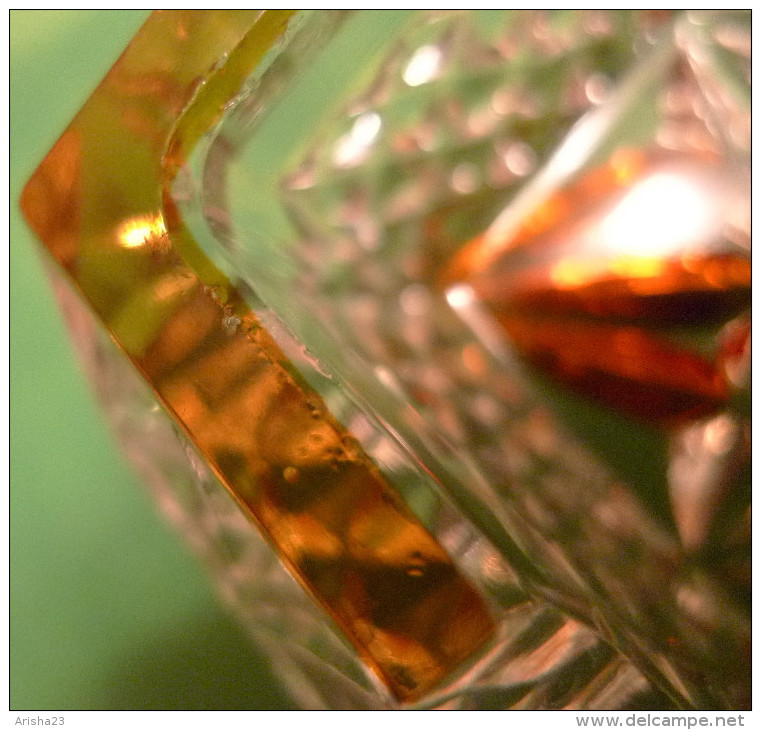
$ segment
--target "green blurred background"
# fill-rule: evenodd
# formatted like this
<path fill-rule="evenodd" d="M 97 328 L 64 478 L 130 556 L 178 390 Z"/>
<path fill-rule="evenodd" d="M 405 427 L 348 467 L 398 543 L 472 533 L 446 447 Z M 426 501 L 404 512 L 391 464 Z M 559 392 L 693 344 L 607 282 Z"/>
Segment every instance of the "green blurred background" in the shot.
<path fill-rule="evenodd" d="M 10 408 L 11 569 L 10 584 L 10 710 L 229 709 L 286 709 L 289 705 L 263 658 L 250 646 L 244 634 L 219 605 L 201 567 L 159 517 L 146 493 L 119 455 L 77 365 L 42 270 L 36 242 L 17 210 L 22 186 L 149 14 L 144 11 L 12 11 L 10 15 Z"/>

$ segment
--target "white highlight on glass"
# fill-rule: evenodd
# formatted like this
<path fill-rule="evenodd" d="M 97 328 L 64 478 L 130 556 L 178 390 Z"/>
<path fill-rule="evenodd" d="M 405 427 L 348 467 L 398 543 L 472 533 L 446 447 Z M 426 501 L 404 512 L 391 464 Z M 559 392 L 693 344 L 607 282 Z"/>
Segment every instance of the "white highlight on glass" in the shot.
<path fill-rule="evenodd" d="M 351 166 L 360 162 L 365 158 L 370 148 L 376 140 L 382 128 L 382 119 L 378 113 L 372 111 L 361 114 L 357 117 L 350 131 L 339 139 L 335 148 L 333 158 L 335 164 L 341 167 Z"/>
<path fill-rule="evenodd" d="M 640 256 L 655 256 L 662 257 L 682 250 L 684 246 L 705 238 L 720 222 L 721 218 L 717 198 L 700 181 L 675 172 L 659 172 L 636 183 L 625 197 L 611 211 L 600 224 L 600 232 L 607 248 L 612 252 Z"/>
<path fill-rule="evenodd" d="M 472 288 L 466 285 L 456 285 L 449 288 L 446 292 L 446 298 L 449 304 L 453 309 L 458 310 L 464 309 L 472 305 L 475 300 L 475 295 Z"/>
<path fill-rule="evenodd" d="M 522 177 L 532 172 L 536 165 L 536 155 L 533 149 L 525 143 L 521 142 L 516 142 L 508 147 L 503 156 L 503 161 L 508 170 L 513 174 L 519 177 Z"/>
<path fill-rule="evenodd" d="M 443 59 L 443 55 L 440 49 L 434 45 L 424 45 L 417 49 L 403 72 L 403 79 L 408 85 L 413 87 L 421 85 L 431 81 L 437 77 L 441 71 Z"/>

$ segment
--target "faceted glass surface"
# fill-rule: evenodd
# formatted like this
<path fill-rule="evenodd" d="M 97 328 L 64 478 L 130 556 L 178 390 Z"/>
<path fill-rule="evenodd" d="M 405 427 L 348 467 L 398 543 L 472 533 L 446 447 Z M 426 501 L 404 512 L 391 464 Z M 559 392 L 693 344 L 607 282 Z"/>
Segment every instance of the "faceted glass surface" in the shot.
<path fill-rule="evenodd" d="M 284 638 L 282 673 L 304 707 L 330 706 L 335 693 L 355 707 L 389 706 L 399 700 L 456 708 L 731 708 L 750 703 L 749 310 L 749 30 L 744 14 L 621 12 L 375 12 L 162 15 L 134 45 L 60 142 L 25 193 L 29 219 L 179 426 L 174 431 L 160 411 L 145 411 L 182 455 L 165 471 L 179 480 L 160 499 L 205 556 L 253 634 L 273 652 Z M 103 171 L 92 137 L 115 120 L 112 148 L 130 163 Z M 112 368 L 113 354 L 91 358 L 96 381 Z M 287 577 L 251 525 L 258 526 L 296 580 Z M 137 159 L 156 186 L 138 192 Z M 125 210 L 98 208 L 119 189 Z M 141 429 L 119 429 L 124 442 L 139 443 Z M 333 622 L 353 648 L 323 630 Z"/>
<path fill-rule="evenodd" d="M 707 661 L 703 643 L 693 641 L 692 617 L 683 616 L 680 597 L 697 590 L 706 609 L 722 595 L 735 619 L 734 629 L 714 624 L 717 656 L 722 677 L 732 671 L 733 661 L 718 660 L 729 631 L 732 645 L 745 656 L 748 646 L 742 630 L 748 597 L 748 575 L 738 585 L 716 570 L 715 547 L 704 532 L 699 552 L 708 573 L 685 571 L 698 510 L 704 531 L 716 516 L 704 491 L 743 510 L 747 430 L 739 352 L 730 376 L 725 344 L 729 331 L 742 331 L 750 306 L 747 62 L 738 40 L 744 26 L 741 16 L 604 13 L 386 15 L 395 35 L 362 15 L 337 20 L 328 46 L 308 53 L 309 40 L 325 35 L 326 18 L 306 19 L 287 60 L 273 66 L 237 100 L 214 140 L 195 162 L 203 196 L 193 201 L 206 220 L 196 230 L 220 264 L 235 267 L 235 272 L 308 348 L 321 367 L 394 428 L 468 515 L 479 524 L 473 504 L 482 501 L 542 577 L 531 576 L 541 587 L 547 580 L 567 606 L 577 606 L 632 650 L 683 672 L 683 681 L 700 683 L 695 665 Z M 710 476 L 711 487 L 696 484 L 679 466 L 684 430 L 728 428 L 733 476 Z M 347 46 L 358 63 L 344 69 L 334 59 Z M 309 67 L 289 84 L 294 68 L 309 58 Z M 706 445 L 697 460 L 718 456 Z M 330 87 L 319 86 L 315 79 L 330 76 Z M 268 106 L 270 87 L 282 90 Z"/>

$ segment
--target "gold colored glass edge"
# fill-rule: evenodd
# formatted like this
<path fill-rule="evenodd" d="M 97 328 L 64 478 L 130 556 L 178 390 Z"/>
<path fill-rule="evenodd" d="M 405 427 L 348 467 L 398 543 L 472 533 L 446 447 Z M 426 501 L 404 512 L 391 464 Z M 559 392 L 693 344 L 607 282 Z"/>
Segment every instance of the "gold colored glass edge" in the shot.
<path fill-rule="evenodd" d="M 397 698 L 407 700 L 423 696 L 490 637 L 495 627 L 484 602 L 360 450 L 333 446 L 351 440 L 313 392 L 309 392 L 233 286 L 201 252 L 166 192 L 191 147 L 213 124 L 224 103 L 286 29 L 290 11 L 162 11 L 152 15 L 32 177 L 22 193 L 22 207 L 28 222 L 182 429 L 203 452 L 232 495 L 266 535 L 306 589 L 339 624 L 368 665 L 376 671 Z M 319 422 L 323 444 L 305 458 L 305 482 L 325 486 L 328 499 L 315 498 L 330 524 L 342 517 L 334 512 L 348 509 L 345 541 L 353 542 L 351 562 L 364 561 L 362 570 L 341 565 L 339 577 L 366 583 L 354 593 L 371 590 L 370 579 L 390 570 L 381 553 L 393 551 L 392 541 L 372 550 L 374 523 L 403 538 L 402 557 L 415 555 L 438 571 L 439 578 L 400 616 L 383 615 L 380 626 L 369 607 L 388 600 L 388 596 L 333 595 L 329 579 L 315 578 L 299 550 L 297 524 L 283 522 L 288 510 L 277 509 L 299 469 L 286 466 L 278 477 L 264 445 L 251 443 L 267 434 L 249 434 L 249 441 L 221 453 L 249 426 L 294 434 L 307 416 Z M 265 402 L 272 413 L 236 421 L 230 398 L 247 382 L 257 381 L 247 395 Z M 243 452 L 264 460 L 259 472 L 238 458 Z M 261 475 L 273 496 L 263 494 Z M 306 447 L 294 437 L 296 452 Z M 338 497 L 346 504 L 331 507 Z M 416 597 L 413 577 L 410 595 Z"/>

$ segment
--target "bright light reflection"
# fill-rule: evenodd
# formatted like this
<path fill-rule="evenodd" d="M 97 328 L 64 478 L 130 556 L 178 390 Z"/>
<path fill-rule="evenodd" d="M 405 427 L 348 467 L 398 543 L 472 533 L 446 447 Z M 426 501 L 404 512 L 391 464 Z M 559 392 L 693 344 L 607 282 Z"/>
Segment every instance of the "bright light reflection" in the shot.
<path fill-rule="evenodd" d="M 602 277 L 607 272 L 607 262 L 602 259 L 593 259 L 595 260 L 569 258 L 561 260 L 551 268 L 549 276 L 552 282 L 559 289 L 572 289 L 583 286 Z"/>
<path fill-rule="evenodd" d="M 546 175 L 552 179 L 564 180 L 577 172 L 588 159 L 598 144 L 609 123 L 608 116 L 600 109 L 581 118 L 570 131 L 566 139 L 548 164 Z"/>
<path fill-rule="evenodd" d="M 696 181 L 675 173 L 658 172 L 634 185 L 631 190 L 615 208 L 602 221 L 599 230 L 606 247 L 612 252 L 644 257 L 666 256 L 678 252 L 686 245 L 708 237 L 719 222 L 719 214 L 717 202 L 707 189 Z"/>
<path fill-rule="evenodd" d="M 382 127 L 382 118 L 375 112 L 366 112 L 357 117 L 350 131 L 339 139 L 334 152 L 333 158 L 335 163 L 340 166 L 349 166 L 361 161 L 378 136 Z"/>
<path fill-rule="evenodd" d="M 657 256 L 621 256 L 610 262 L 609 267 L 611 272 L 627 278 L 650 278 L 662 275 L 667 270 L 667 265 L 665 260 Z"/>
<path fill-rule="evenodd" d="M 704 442 L 706 447 L 713 453 L 717 455 L 721 455 L 729 451 L 732 446 L 737 434 L 737 424 L 729 415 L 723 414 L 714 419 L 706 425 L 704 433 Z"/>
<path fill-rule="evenodd" d="M 456 310 L 460 309 L 464 309 L 472 305 L 475 300 L 475 295 L 471 287 L 464 285 L 456 285 L 449 288 L 446 292 L 446 298 L 450 306 Z"/>
<path fill-rule="evenodd" d="M 436 78 L 440 71 L 443 58 L 442 53 L 438 47 L 434 45 L 426 45 L 417 49 L 404 70 L 403 77 L 404 81 L 410 86 L 418 86 L 426 83 Z"/>
<path fill-rule="evenodd" d="M 162 215 L 159 213 L 153 215 L 136 217 L 125 221 L 120 228 L 118 235 L 121 245 L 127 248 L 137 248 L 155 241 L 165 236 L 166 230 Z"/>
<path fill-rule="evenodd" d="M 382 124 L 381 118 L 376 112 L 368 112 L 358 116 L 352 128 L 351 135 L 356 144 L 366 146 L 371 144 L 375 139 L 380 131 Z"/>

